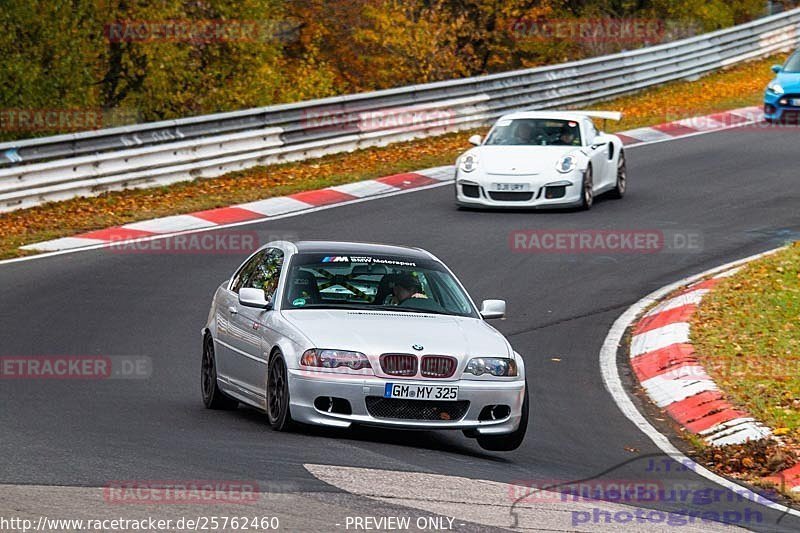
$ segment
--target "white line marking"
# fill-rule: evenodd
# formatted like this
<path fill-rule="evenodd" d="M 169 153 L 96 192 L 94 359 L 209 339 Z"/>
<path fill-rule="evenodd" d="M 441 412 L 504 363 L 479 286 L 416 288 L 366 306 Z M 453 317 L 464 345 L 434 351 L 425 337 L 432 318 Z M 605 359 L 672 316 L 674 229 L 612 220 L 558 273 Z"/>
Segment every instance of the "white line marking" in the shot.
<path fill-rule="evenodd" d="M 686 322 L 676 322 L 654 329 L 650 330 L 632 337 L 630 352 L 632 358 L 658 350 L 674 344 L 685 343 L 689 342 L 689 324 Z"/>
<path fill-rule="evenodd" d="M 261 214 L 267 216 L 274 216 L 302 210 L 306 210 L 314 206 L 313 205 L 289 197 L 276 197 L 263 200 L 241 204 L 234 206 L 243 209 Z"/>
<path fill-rule="evenodd" d="M 169 233 L 174 233 L 189 230 L 204 228 L 216 227 L 215 223 L 187 214 L 183 215 L 177 215 L 159 218 L 122 225 L 123 229 L 124 228 L 162 234 Z"/>
<path fill-rule="evenodd" d="M 700 378 L 696 379 L 681 378 L 677 379 L 666 377 L 660 375 L 648 379 L 641 382 L 641 385 L 647 392 L 652 401 L 660 408 L 664 408 L 675 402 L 681 401 L 702 392 L 717 390 L 717 386 L 710 378 L 704 379 Z"/>
<path fill-rule="evenodd" d="M 374 180 L 366 180 L 366 181 L 350 183 L 342 185 L 330 187 L 329 189 L 360 198 L 368 197 L 373 195 L 391 192 L 399 190 L 399 188 Z"/>
<path fill-rule="evenodd" d="M 674 531 L 676 527 L 663 520 L 668 511 L 651 511 L 657 516 L 649 520 L 650 513 L 644 513 L 641 521 L 637 518 L 625 523 L 592 519 L 595 515 L 636 513 L 637 508 L 623 503 L 586 499 L 537 488 L 568 484 L 570 480 L 536 479 L 521 479 L 517 485 L 485 480 L 438 474 L 329 465 L 305 464 L 304 468 L 321 481 L 355 495 L 491 527 L 512 528 L 516 530 L 595 531 L 612 528 L 615 532 Z M 681 531 L 727 531 L 735 529 L 722 523 L 699 521 L 681 525 Z"/>
<path fill-rule="evenodd" d="M 644 317 L 650 317 L 670 310 L 689 305 L 699 305 L 703 298 L 709 292 L 709 289 L 697 289 L 692 291 L 685 293 L 665 301 L 655 307 L 645 314 Z"/>
<path fill-rule="evenodd" d="M 740 495 L 774 510 L 800 517 L 800 511 L 767 499 L 734 482 L 723 477 L 707 469 L 686 456 L 672 444 L 666 436 L 653 427 L 637 409 L 622 384 L 617 365 L 617 352 L 626 331 L 642 311 L 672 292 L 690 283 L 774 253 L 785 247 L 781 247 L 727 264 L 675 282 L 651 293 L 628 308 L 613 324 L 608 333 L 600 352 L 600 366 L 604 385 L 623 414 L 663 452 L 672 459 L 686 466 L 699 475 Z"/>

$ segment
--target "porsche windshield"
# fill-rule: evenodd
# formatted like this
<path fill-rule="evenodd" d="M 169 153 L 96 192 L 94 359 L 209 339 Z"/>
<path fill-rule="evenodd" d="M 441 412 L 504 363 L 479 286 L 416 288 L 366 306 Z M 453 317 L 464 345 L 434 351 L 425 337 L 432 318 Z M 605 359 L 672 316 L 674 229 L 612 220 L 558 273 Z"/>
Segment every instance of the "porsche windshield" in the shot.
<path fill-rule="evenodd" d="M 518 145 L 541 146 L 581 146 L 581 136 L 578 122 L 569 120 L 551 119 L 522 118 L 518 119 L 500 119 L 486 138 L 485 145 Z"/>
<path fill-rule="evenodd" d="M 450 273 L 438 262 L 398 256 L 370 256 L 332 255 L 316 254 L 299 254 L 294 256 L 290 265 L 283 300 L 283 309 L 312 309 L 329 308 L 404 311 L 463 316 L 478 317 L 466 294 Z"/>

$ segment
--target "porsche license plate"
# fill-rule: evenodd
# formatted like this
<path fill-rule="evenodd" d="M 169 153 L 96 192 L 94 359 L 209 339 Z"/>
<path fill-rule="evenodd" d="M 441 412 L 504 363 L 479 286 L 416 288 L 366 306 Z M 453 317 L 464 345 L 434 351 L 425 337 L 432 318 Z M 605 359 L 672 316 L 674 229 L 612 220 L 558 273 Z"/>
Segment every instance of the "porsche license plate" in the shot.
<path fill-rule="evenodd" d="M 393 398 L 419 400 L 435 400 L 454 401 L 458 399 L 458 386 L 448 385 L 430 385 L 395 383 L 386 383 L 384 397 L 387 398 Z"/>
<path fill-rule="evenodd" d="M 529 191 L 530 185 L 526 183 L 492 183 L 492 190 L 500 192 L 525 192 Z"/>
<path fill-rule="evenodd" d="M 796 107 L 800 107 L 800 98 L 793 98 L 795 99 L 791 99 L 790 102 L 791 105 Z"/>

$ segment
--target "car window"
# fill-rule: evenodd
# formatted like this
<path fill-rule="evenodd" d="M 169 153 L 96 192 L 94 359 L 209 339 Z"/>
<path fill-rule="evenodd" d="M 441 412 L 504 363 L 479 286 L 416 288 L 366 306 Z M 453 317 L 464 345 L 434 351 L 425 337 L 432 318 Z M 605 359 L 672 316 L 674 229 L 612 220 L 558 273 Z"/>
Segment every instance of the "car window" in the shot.
<path fill-rule="evenodd" d="M 267 301 L 271 301 L 277 290 L 280 275 L 284 261 L 284 254 L 282 250 L 275 248 L 269 248 L 266 252 L 255 264 L 253 269 L 248 270 L 246 277 L 243 281 L 241 287 L 251 288 L 255 288 L 264 290 Z"/>
<path fill-rule="evenodd" d="M 260 251 L 244 264 L 234 276 L 231 282 L 230 290 L 237 294 L 247 279 L 251 276 L 257 266 L 263 259 L 266 254 L 266 251 Z"/>
<path fill-rule="evenodd" d="M 558 119 L 523 118 L 517 119 L 499 119 L 488 135 L 484 145 L 516 145 L 539 146 L 581 146 L 581 136 L 579 124 L 575 121 Z"/>
<path fill-rule="evenodd" d="M 404 308 L 426 313 L 444 314 L 476 317 L 475 311 L 468 297 L 452 275 L 439 262 L 401 256 L 341 255 L 334 251 L 328 254 L 296 254 L 287 273 L 286 289 L 283 295 L 283 309 L 345 308 L 374 309 L 388 310 Z"/>
<path fill-rule="evenodd" d="M 789 58 L 786 63 L 783 70 L 788 73 L 796 73 L 800 72 L 800 53 L 796 53 Z"/>

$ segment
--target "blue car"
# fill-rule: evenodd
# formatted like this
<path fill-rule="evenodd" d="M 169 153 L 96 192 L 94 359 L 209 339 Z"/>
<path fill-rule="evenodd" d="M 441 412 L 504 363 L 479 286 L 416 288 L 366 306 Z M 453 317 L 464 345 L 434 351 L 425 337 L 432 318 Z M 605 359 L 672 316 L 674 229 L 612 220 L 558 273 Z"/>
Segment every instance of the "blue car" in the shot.
<path fill-rule="evenodd" d="M 800 112 L 800 49 L 791 56 L 783 66 L 776 65 L 771 68 L 777 75 L 775 79 L 770 82 L 765 92 L 764 105 L 765 120 L 772 122 L 791 120 L 796 120 Z"/>

